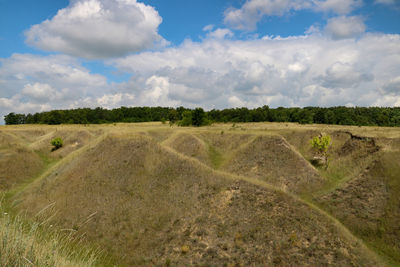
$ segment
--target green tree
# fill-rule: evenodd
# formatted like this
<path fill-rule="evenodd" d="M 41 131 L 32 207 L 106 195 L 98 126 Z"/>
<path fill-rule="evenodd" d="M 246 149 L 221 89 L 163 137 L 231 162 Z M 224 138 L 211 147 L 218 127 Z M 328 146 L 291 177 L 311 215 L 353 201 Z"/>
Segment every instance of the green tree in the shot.
<path fill-rule="evenodd" d="M 23 124 L 25 123 L 26 118 L 25 114 L 16 114 L 12 112 L 7 115 L 4 116 L 5 123 L 8 125 Z"/>
<path fill-rule="evenodd" d="M 177 111 L 175 109 L 171 109 L 170 111 L 169 109 L 168 115 L 168 119 L 170 123 L 170 124 L 174 124 L 175 122 L 179 120 L 179 115 Z"/>
<path fill-rule="evenodd" d="M 182 119 L 179 123 L 179 126 L 188 126 L 192 125 L 192 112 L 188 110 L 189 111 L 184 111 L 182 114 Z"/>
<path fill-rule="evenodd" d="M 51 145 L 53 145 L 53 147 L 52 151 L 56 150 L 62 147 L 63 145 L 63 141 L 61 137 L 57 137 L 51 140 Z"/>
<path fill-rule="evenodd" d="M 197 108 L 192 111 L 192 125 L 198 127 L 206 124 L 205 119 L 205 113 L 203 109 L 201 108 Z"/>
<path fill-rule="evenodd" d="M 313 137 L 311 141 L 310 142 L 312 147 L 316 152 L 319 157 L 322 158 L 324 164 L 326 169 L 328 166 L 328 151 L 331 145 L 332 145 L 332 141 L 331 136 L 327 135 L 321 135 L 319 136 Z"/>
<path fill-rule="evenodd" d="M 9 115 L 4 116 L 4 118 L 6 125 L 9 125 L 18 124 L 18 119 L 15 113 L 12 112 L 8 114 Z"/>

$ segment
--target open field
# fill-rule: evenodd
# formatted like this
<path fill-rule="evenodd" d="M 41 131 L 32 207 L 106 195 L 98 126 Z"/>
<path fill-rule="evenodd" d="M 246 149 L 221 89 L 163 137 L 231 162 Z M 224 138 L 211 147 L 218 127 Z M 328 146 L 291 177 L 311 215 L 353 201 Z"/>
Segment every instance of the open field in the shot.
<path fill-rule="evenodd" d="M 356 127 L 278 123 L 217 124 L 198 128 L 169 126 L 161 123 L 138 123 L 134 124 L 80 125 L 29 125 L 0 127 L 0 188 L 5 196 L 2 202 L 5 212 L 13 214 L 22 213 L 30 224 L 38 221 L 38 214 L 57 231 L 66 230 L 72 235 L 84 237 L 83 245 L 103 248 L 112 260 L 104 261 L 104 265 L 112 263 L 120 266 L 153 265 L 247 266 L 251 264 L 271 266 L 400 266 L 400 128 Z M 331 135 L 333 141 L 327 168 L 314 166 L 310 163 L 314 155 L 309 142 L 311 138 L 322 133 Z M 52 152 L 50 142 L 55 136 L 64 139 L 64 147 Z"/>

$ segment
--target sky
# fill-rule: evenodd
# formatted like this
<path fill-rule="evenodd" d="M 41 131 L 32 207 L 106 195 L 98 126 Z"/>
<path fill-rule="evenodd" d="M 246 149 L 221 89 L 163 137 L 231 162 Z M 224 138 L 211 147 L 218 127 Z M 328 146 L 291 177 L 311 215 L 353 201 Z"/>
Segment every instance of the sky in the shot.
<path fill-rule="evenodd" d="M 0 0 L 0 124 L 4 123 L 3 116 L 11 112 L 32 113 L 56 109 L 66 109 L 82 107 L 159 106 L 203 107 L 207 110 L 246 106 L 252 108 L 267 105 L 271 107 L 338 106 L 400 106 L 400 0 L 169 0 Z"/>

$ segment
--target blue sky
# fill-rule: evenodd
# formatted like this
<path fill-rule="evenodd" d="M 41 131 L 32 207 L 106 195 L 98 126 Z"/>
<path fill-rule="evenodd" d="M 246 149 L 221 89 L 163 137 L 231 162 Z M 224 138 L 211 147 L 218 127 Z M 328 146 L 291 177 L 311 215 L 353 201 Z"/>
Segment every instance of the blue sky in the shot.
<path fill-rule="evenodd" d="M 272 106 L 331 106 L 335 105 L 360 106 L 400 106 L 400 0 L 217 0 L 188 1 L 178 0 L 36 0 L 0 0 L 0 118 L 9 112 L 35 112 L 58 108 L 91 107 L 102 106 L 107 108 L 144 105 L 203 107 L 207 109 L 243 106 L 254 107 L 266 104 Z"/>

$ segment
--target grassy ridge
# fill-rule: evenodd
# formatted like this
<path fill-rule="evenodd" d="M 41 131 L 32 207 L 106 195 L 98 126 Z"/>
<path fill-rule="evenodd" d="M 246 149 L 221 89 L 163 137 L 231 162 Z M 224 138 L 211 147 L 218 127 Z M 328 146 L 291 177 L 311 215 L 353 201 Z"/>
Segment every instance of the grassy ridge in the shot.
<path fill-rule="evenodd" d="M 87 150 L 69 163 L 64 165 L 24 192 L 20 208 L 34 213 L 47 203 L 56 201 L 55 207 L 59 212 L 53 221 L 60 226 L 76 225 L 78 232 L 82 231 L 91 240 L 101 244 L 128 265 L 162 264 L 168 261 L 174 264 L 182 265 L 214 263 L 220 265 L 231 263 L 248 265 L 254 262 L 268 264 L 296 262 L 299 266 L 310 262 L 317 266 L 328 263 L 349 267 L 353 261 L 361 265 L 374 265 L 378 264 L 359 243 L 324 214 L 284 192 L 259 180 L 249 179 L 212 169 L 195 157 L 192 151 L 207 150 L 201 146 L 188 146 L 190 153 L 184 154 L 157 143 L 144 135 L 119 133 L 110 135 L 91 149 Z M 197 138 L 189 138 L 191 143 Z"/>
<path fill-rule="evenodd" d="M 42 160 L 47 168 L 37 179 L 27 179 L 27 183 L 12 189 L 13 196 L 8 198 L 32 216 L 49 203 L 57 202 L 54 206 L 58 213 L 50 221 L 59 228 L 70 228 L 110 251 L 122 263 L 139 265 L 154 264 L 206 264 L 212 262 L 220 264 L 246 264 L 255 260 L 273 265 L 289 263 L 302 263 L 370 266 L 374 265 L 375 252 L 391 259 L 387 262 L 395 266 L 399 262 L 398 237 L 400 192 L 399 181 L 400 131 L 396 129 L 285 124 L 264 124 L 217 125 L 201 128 L 177 128 L 159 124 L 144 124 L 92 126 L 41 126 L 43 132 L 35 136 L 30 135 L 39 126 L 4 127 L 9 133 L 5 138 L 15 134 L 15 142 L 29 146 Z M 308 140 L 322 132 L 333 136 L 333 145 L 328 169 L 313 167 L 309 162 L 313 157 Z M 48 139 L 60 134 L 67 140 L 66 147 L 52 154 L 48 150 Z M 52 238 L 45 238 L 44 244 L 53 244 Z M 29 227 L 23 229 L 22 234 L 30 233 Z"/>

